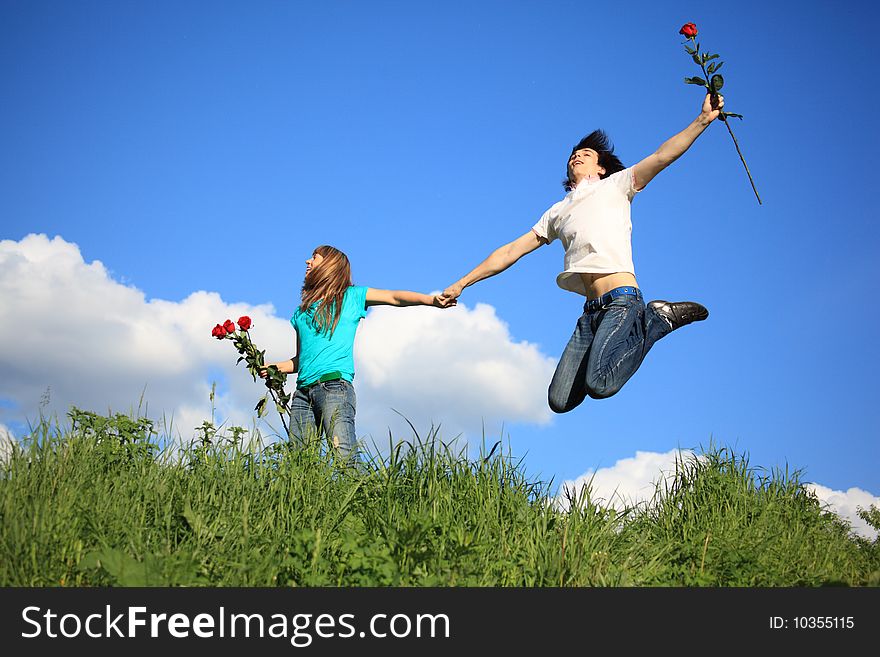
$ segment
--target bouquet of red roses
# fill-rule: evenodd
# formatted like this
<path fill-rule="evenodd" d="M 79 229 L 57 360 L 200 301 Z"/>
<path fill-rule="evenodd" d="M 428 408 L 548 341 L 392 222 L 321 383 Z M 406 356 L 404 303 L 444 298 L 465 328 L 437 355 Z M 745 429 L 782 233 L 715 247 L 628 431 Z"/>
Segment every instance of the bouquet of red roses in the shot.
<path fill-rule="evenodd" d="M 230 339 L 240 355 L 236 363 L 245 362 L 255 382 L 261 374 L 261 370 L 266 370 L 265 382 L 268 392 L 258 402 L 254 409 L 259 417 L 264 417 L 268 400 L 271 395 L 286 432 L 288 428 L 285 417 L 289 414 L 289 406 L 291 395 L 285 392 L 284 385 L 286 381 L 286 375 L 273 366 L 266 366 L 264 362 L 265 351 L 261 351 L 255 346 L 250 337 L 249 330 L 252 326 L 251 319 L 247 316 L 243 316 L 238 319 L 239 330 L 237 331 L 234 323 L 228 319 L 222 324 L 217 324 L 212 331 L 212 336 L 220 340 Z"/>

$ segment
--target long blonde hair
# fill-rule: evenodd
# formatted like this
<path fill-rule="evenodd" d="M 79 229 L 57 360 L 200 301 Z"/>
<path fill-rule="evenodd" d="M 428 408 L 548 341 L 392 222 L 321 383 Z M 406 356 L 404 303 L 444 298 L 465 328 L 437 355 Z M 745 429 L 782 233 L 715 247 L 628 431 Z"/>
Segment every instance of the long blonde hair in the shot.
<path fill-rule="evenodd" d="M 317 267 L 313 267 L 306 276 L 302 286 L 300 311 L 305 312 L 317 301 L 318 305 L 314 313 L 314 322 L 318 332 L 328 332 L 332 335 L 339 321 L 344 295 L 347 290 L 352 284 L 350 261 L 344 253 L 330 245 L 321 245 L 313 251 L 324 258 Z"/>

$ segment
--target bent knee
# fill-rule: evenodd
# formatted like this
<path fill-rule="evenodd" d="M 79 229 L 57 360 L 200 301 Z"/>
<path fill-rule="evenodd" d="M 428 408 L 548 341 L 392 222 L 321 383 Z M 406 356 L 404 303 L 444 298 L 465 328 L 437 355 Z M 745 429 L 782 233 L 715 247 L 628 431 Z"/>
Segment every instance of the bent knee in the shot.
<path fill-rule="evenodd" d="M 588 396 L 593 399 L 606 399 L 618 393 L 622 386 L 622 383 L 602 381 L 596 381 L 589 385 L 587 389 Z"/>
<path fill-rule="evenodd" d="M 583 398 L 575 400 L 568 398 L 562 399 L 557 396 L 553 396 L 552 391 L 548 396 L 548 405 L 553 412 L 559 414 L 563 414 L 572 410 L 582 402 Z"/>
<path fill-rule="evenodd" d="M 615 387 L 604 387 L 596 389 L 589 389 L 588 392 L 589 397 L 593 399 L 605 399 L 610 397 L 618 393 L 621 388 Z"/>
<path fill-rule="evenodd" d="M 589 377 L 587 381 L 586 391 L 589 397 L 593 399 L 606 399 L 618 393 L 628 379 L 618 376 L 613 376 L 611 372 L 601 374 L 596 373 Z"/>

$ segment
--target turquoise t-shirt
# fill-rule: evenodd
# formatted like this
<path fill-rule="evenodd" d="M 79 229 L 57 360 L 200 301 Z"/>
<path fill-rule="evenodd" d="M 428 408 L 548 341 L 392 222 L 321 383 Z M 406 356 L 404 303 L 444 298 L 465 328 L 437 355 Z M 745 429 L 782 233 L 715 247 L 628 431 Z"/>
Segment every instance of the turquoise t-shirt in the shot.
<path fill-rule="evenodd" d="M 351 286 L 345 292 L 338 324 L 332 336 L 327 332 L 319 332 L 314 325 L 314 313 L 317 307 L 317 302 L 304 312 L 297 309 L 290 321 L 299 336 L 300 347 L 297 383 L 299 387 L 310 385 L 325 374 L 336 371 L 341 372 L 343 379 L 352 382 L 354 377 L 354 366 L 353 349 L 355 336 L 360 320 L 366 316 L 366 299 L 367 287 Z"/>

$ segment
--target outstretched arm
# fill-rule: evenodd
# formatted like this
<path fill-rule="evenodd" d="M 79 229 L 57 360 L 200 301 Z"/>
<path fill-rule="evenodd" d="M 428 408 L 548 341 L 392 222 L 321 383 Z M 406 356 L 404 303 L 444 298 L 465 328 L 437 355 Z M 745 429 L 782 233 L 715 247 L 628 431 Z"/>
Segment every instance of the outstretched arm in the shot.
<path fill-rule="evenodd" d="M 390 305 L 400 307 L 420 305 L 426 305 L 438 307 L 446 307 L 451 304 L 441 304 L 439 297 L 406 290 L 386 290 L 382 289 L 368 288 L 366 295 L 366 306 L 381 305 Z"/>
<path fill-rule="evenodd" d="M 660 172 L 681 156 L 713 121 L 719 116 L 724 104 L 723 96 L 707 94 L 704 100 L 700 115 L 686 128 L 663 143 L 656 152 L 644 159 L 634 166 L 634 176 L 637 189 L 642 189 Z"/>
<path fill-rule="evenodd" d="M 534 231 L 529 231 L 513 241 L 496 249 L 481 263 L 469 273 L 445 289 L 440 298 L 441 303 L 448 304 L 454 301 L 466 287 L 502 272 L 511 266 L 523 256 L 535 250 L 545 243 Z"/>

